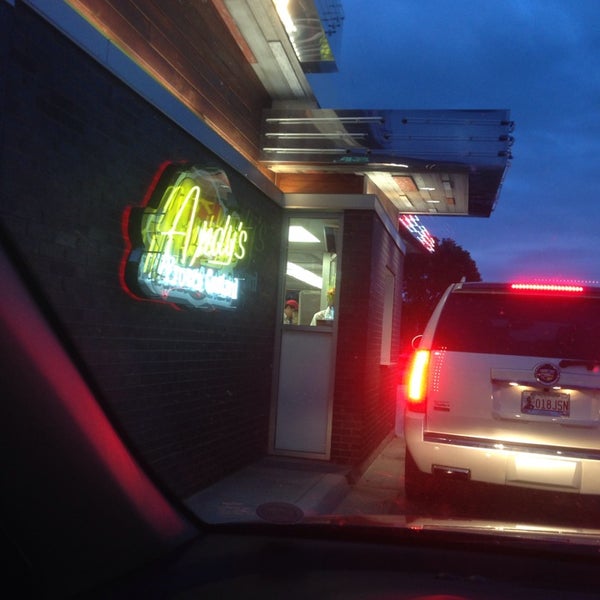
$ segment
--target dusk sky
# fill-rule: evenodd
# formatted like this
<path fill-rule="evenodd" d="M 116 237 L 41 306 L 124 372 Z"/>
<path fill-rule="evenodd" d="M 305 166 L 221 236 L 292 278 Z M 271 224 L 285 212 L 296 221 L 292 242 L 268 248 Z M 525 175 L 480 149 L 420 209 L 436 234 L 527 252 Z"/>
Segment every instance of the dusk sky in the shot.
<path fill-rule="evenodd" d="M 432 234 L 439 238 L 452 238 L 472 255 L 484 280 L 497 281 L 533 278 L 600 282 L 600 0 L 343 0 L 345 17 L 338 73 L 309 77 L 322 108 L 381 109 L 509 109 L 515 125 L 513 157 L 495 209 L 489 218 L 449 217 L 420 217 Z"/>

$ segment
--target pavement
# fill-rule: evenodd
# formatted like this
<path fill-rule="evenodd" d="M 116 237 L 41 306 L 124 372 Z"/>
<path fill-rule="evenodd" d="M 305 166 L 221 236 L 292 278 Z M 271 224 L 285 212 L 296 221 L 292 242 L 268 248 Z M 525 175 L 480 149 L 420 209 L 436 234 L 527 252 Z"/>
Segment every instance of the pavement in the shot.
<path fill-rule="evenodd" d="M 402 514 L 405 507 L 404 500 L 404 482 L 405 442 L 402 436 L 394 435 L 380 450 L 362 473 L 356 482 L 350 486 L 350 490 L 334 510 L 332 514 L 343 515 L 363 515 Z"/>
<path fill-rule="evenodd" d="M 382 445 L 367 462 L 357 469 L 315 460 L 268 456 L 188 498 L 185 503 L 194 514 L 207 523 L 250 522 L 261 518 L 276 522 L 295 522 L 305 516 L 332 515 L 389 514 L 399 512 L 402 498 L 405 444 L 403 438 L 396 430 Z"/>

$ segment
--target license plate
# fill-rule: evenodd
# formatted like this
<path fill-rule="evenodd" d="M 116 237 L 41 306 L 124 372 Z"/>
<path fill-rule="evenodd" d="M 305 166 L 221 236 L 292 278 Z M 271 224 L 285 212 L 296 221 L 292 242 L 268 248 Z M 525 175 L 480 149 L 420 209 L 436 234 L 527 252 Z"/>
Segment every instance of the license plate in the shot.
<path fill-rule="evenodd" d="M 523 391 L 521 401 L 521 412 L 525 414 L 549 416 L 559 416 L 568 417 L 570 414 L 570 398 L 569 394 L 555 392 Z"/>

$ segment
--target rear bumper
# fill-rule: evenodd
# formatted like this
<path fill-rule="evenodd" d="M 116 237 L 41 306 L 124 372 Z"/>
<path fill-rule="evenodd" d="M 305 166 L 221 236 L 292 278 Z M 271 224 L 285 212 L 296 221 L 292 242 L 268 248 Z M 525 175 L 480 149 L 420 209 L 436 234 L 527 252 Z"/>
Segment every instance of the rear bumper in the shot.
<path fill-rule="evenodd" d="M 555 446 L 513 442 L 506 442 L 500 443 L 496 440 L 490 439 L 458 435 L 451 435 L 425 431 L 423 434 L 423 441 L 438 444 L 444 444 L 454 446 L 476 448 L 484 450 L 503 450 L 513 452 L 538 454 L 558 457 L 600 461 L 600 449 L 565 447 L 558 448 Z"/>
<path fill-rule="evenodd" d="M 468 473 L 467 479 L 480 482 L 585 494 L 600 495 L 600 449 L 560 448 L 545 445 L 521 443 L 500 443 L 496 440 L 463 436 L 452 436 L 423 430 L 424 419 L 421 415 L 407 416 L 405 423 L 405 435 L 407 446 L 420 470 L 427 473 L 440 474 Z"/>

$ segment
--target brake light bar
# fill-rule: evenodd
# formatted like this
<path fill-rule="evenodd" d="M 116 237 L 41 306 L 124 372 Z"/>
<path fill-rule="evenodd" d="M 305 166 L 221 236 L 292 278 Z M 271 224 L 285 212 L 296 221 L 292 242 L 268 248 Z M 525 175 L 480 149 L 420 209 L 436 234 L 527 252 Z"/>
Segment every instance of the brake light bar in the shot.
<path fill-rule="evenodd" d="M 529 291 L 545 291 L 558 292 L 581 293 L 585 290 L 581 285 L 564 284 L 544 284 L 522 283 L 514 283 L 510 286 L 512 290 Z"/>

